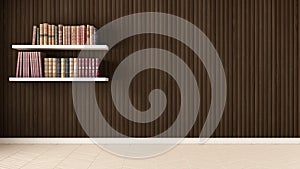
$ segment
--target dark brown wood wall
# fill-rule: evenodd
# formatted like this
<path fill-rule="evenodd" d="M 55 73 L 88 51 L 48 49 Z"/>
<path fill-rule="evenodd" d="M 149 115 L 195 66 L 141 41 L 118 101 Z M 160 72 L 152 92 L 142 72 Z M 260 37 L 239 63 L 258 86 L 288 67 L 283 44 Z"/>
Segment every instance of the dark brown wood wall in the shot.
<path fill-rule="evenodd" d="M 98 28 L 115 19 L 132 13 L 155 11 L 173 14 L 189 21 L 201 29 L 210 39 L 217 50 L 223 63 L 227 79 L 228 91 L 226 106 L 222 119 L 213 136 L 218 137 L 300 137 L 300 92 L 299 87 L 300 83 L 300 36 L 299 32 L 300 2 L 295 0 L 167 0 L 33 0 L 5 0 L 0 2 L 2 7 L 1 14 L 1 54 L 0 58 L 1 94 L 0 137 L 85 137 L 86 135 L 79 123 L 73 108 L 71 88 L 72 83 L 18 83 L 8 82 L 8 77 L 15 74 L 17 51 L 11 50 L 11 44 L 30 44 L 32 36 L 32 26 L 45 22 L 56 24 L 93 24 Z M 163 116 L 149 124 L 135 124 L 120 116 L 113 104 L 110 92 L 110 83 L 97 83 L 96 88 L 98 102 L 108 122 L 120 132 L 130 136 L 152 136 L 158 134 L 169 127 L 175 119 L 180 103 L 180 92 L 174 80 L 168 74 L 155 70 L 149 70 L 141 73 L 132 81 L 130 93 L 131 100 L 138 109 L 143 110 L 149 109 L 148 94 L 152 89 L 159 88 L 165 91 L 168 99 L 168 104 Z M 106 56 L 103 65 L 103 73 L 111 78 L 115 68 L 127 56 L 137 50 L 152 47 L 157 47 L 169 50 L 178 55 L 193 71 L 200 87 L 201 99 L 201 108 L 199 117 L 189 136 L 198 136 L 200 130 L 204 123 L 210 104 L 210 83 L 205 69 L 197 57 L 187 46 L 169 37 L 147 34 L 129 38 L 116 45 Z M 47 54 L 53 56 L 69 56 L 76 57 L 78 53 L 74 52 L 52 52 L 48 51 Z M 110 132 L 98 136 L 114 136 Z M 88 125 L 102 126 L 92 121 Z M 84 99 L 81 104 L 89 104 Z"/>

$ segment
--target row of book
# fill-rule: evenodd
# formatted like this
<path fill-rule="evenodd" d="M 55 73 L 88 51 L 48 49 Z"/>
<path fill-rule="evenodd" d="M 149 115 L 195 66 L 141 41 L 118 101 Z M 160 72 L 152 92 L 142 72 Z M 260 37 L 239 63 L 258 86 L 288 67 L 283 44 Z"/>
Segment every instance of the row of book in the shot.
<path fill-rule="evenodd" d="M 100 60 L 97 58 L 44 58 L 44 73 L 45 77 L 96 77 L 100 76 L 99 68 L 100 64 Z"/>
<path fill-rule="evenodd" d="M 65 26 L 61 24 L 57 25 L 53 25 L 46 23 L 44 23 L 39 25 L 39 27 L 35 26 L 33 26 L 33 30 L 32 45 L 96 45 L 96 38 L 97 40 L 96 32 L 96 28 L 92 25 L 88 25 L 68 26 L 70 25 Z"/>
<path fill-rule="evenodd" d="M 18 52 L 17 66 L 16 69 L 16 77 L 42 77 L 41 54 L 40 52 Z"/>

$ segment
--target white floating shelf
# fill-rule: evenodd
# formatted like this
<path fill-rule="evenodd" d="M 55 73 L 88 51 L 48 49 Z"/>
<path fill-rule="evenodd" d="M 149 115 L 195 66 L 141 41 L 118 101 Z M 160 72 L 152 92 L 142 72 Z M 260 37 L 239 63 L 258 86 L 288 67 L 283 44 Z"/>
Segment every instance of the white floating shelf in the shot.
<path fill-rule="evenodd" d="M 26 78 L 22 77 L 9 77 L 9 81 L 14 82 L 108 82 L 109 80 L 110 79 L 106 77 L 88 78 L 55 78 L 37 77 L 30 77 Z"/>
<path fill-rule="evenodd" d="M 12 49 L 21 50 L 96 50 L 94 51 L 99 50 L 108 51 L 109 49 L 110 48 L 106 45 L 12 45 Z"/>

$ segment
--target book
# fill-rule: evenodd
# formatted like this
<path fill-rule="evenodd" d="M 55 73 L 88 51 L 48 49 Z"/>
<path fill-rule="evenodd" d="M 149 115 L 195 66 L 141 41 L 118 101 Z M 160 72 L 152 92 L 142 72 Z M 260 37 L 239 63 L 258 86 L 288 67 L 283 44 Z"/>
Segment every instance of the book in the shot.
<path fill-rule="evenodd" d="M 78 58 L 74 58 L 73 62 L 74 60 L 74 69 L 73 73 L 74 73 L 73 77 L 78 77 Z"/>
<path fill-rule="evenodd" d="M 98 58 L 96 58 L 95 72 L 95 77 L 99 77 L 100 75 L 99 67 L 100 65 L 100 59 Z"/>
<path fill-rule="evenodd" d="M 61 60 L 62 59 L 58 58 L 56 60 L 56 77 L 61 77 Z"/>
<path fill-rule="evenodd" d="M 76 45 L 76 35 L 77 37 L 76 32 L 76 27 L 75 26 L 71 26 L 71 45 Z"/>
<path fill-rule="evenodd" d="M 36 31 L 36 45 L 40 45 L 40 28 L 37 28 Z"/>
<path fill-rule="evenodd" d="M 65 62 L 66 64 L 65 58 L 61 58 L 61 64 L 60 62 L 61 66 L 60 74 L 61 72 L 61 77 L 65 77 L 65 73 L 66 71 Z"/>
<path fill-rule="evenodd" d="M 57 59 L 56 58 L 52 58 L 52 77 L 56 77 L 57 63 Z"/>
<path fill-rule="evenodd" d="M 77 45 L 81 45 L 80 41 L 81 43 L 81 30 L 80 32 L 81 27 L 80 26 L 76 26 L 76 43 Z"/>
<path fill-rule="evenodd" d="M 42 77 L 42 71 L 41 58 L 41 52 L 37 52 L 38 58 L 38 67 L 39 73 L 39 77 Z"/>
<path fill-rule="evenodd" d="M 86 33 L 87 35 L 86 45 L 90 45 L 90 25 L 87 25 Z"/>
<path fill-rule="evenodd" d="M 20 66 L 21 62 L 21 58 L 22 60 L 21 56 L 22 58 L 21 53 L 22 52 L 18 52 L 17 66 L 16 69 L 16 77 L 20 77 L 19 76 L 21 77 L 20 70 L 21 64 Z"/>
<path fill-rule="evenodd" d="M 63 26 L 63 45 L 66 45 L 66 26 Z"/>
<path fill-rule="evenodd" d="M 52 45 L 52 25 L 49 25 L 48 23 L 48 44 L 46 45 Z"/>
<path fill-rule="evenodd" d="M 76 77 L 82 77 L 82 72 L 81 74 L 82 70 L 80 69 L 82 69 L 81 65 L 83 64 L 81 63 L 82 61 L 81 62 L 82 58 L 78 58 L 77 61 L 78 59 L 78 76 Z"/>
<path fill-rule="evenodd" d="M 48 61 L 48 73 L 49 77 L 53 77 L 53 62 L 52 58 L 49 58 Z"/>
<path fill-rule="evenodd" d="M 63 45 L 63 25 L 59 24 L 58 27 L 58 45 Z"/>
<path fill-rule="evenodd" d="M 48 28 L 48 24 L 46 23 L 45 22 L 43 26 L 44 30 L 44 37 L 43 35 L 44 39 L 44 43 L 43 41 L 44 45 L 48 45 L 48 34 L 49 36 Z"/>
<path fill-rule="evenodd" d="M 73 77 L 74 67 L 74 62 L 73 58 L 69 58 L 69 77 Z"/>
<path fill-rule="evenodd" d="M 44 45 L 44 24 L 40 24 L 40 45 Z"/>
<path fill-rule="evenodd" d="M 92 68 L 93 70 L 92 65 L 93 58 L 88 58 L 88 77 L 92 77 Z"/>
<path fill-rule="evenodd" d="M 32 45 L 36 45 L 36 38 L 37 34 L 36 29 L 37 31 L 37 26 L 34 25 L 33 28 L 32 42 Z"/>
<path fill-rule="evenodd" d="M 65 77 L 70 77 L 69 75 L 70 71 L 69 73 L 70 69 L 69 58 L 65 58 Z"/>
<path fill-rule="evenodd" d="M 54 38 L 54 45 L 58 45 L 58 27 L 56 26 L 54 26 L 54 35 L 55 33 Z"/>

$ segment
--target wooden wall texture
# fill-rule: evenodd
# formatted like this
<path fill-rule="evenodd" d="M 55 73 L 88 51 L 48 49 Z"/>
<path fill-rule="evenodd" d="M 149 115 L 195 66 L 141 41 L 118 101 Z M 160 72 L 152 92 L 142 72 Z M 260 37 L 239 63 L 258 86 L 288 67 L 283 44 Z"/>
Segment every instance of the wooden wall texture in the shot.
<path fill-rule="evenodd" d="M 201 29 L 210 39 L 217 50 L 223 63 L 227 78 L 228 92 L 225 110 L 221 122 L 212 137 L 300 137 L 300 131 L 300 57 L 300 37 L 299 30 L 300 0 L 173 0 L 46 0 L 3 0 L 1 4 L 1 51 L 0 60 L 1 90 L 0 137 L 87 137 L 79 123 L 73 108 L 71 88 L 72 83 L 18 83 L 8 82 L 8 76 L 14 76 L 17 57 L 17 52 L 11 49 L 11 44 L 30 44 L 32 36 L 32 26 L 45 22 L 56 24 L 93 24 L 98 28 L 115 19 L 132 13 L 155 11 L 173 14 L 189 21 Z M 120 132 L 130 136 L 153 136 L 168 128 L 176 118 L 176 112 L 180 105 L 180 92 L 174 80 L 168 74 L 155 70 L 141 72 L 132 82 L 130 93 L 131 100 L 138 109 L 143 110 L 149 109 L 148 94 L 152 89 L 159 88 L 165 91 L 168 99 L 167 109 L 160 118 L 149 124 L 138 124 L 128 121 L 119 114 L 113 104 L 110 92 L 110 83 L 97 83 L 96 88 L 98 102 L 103 113 L 109 123 Z M 183 59 L 195 74 L 200 87 L 201 99 L 201 108 L 198 119 L 188 136 L 194 137 L 198 135 L 204 123 L 210 104 L 210 84 L 207 73 L 202 64 L 188 47 L 173 39 L 163 36 L 147 34 L 133 37 L 126 39 L 117 45 L 106 55 L 103 70 L 104 74 L 111 77 L 116 66 L 131 53 L 140 49 L 151 47 L 159 47 L 173 52 Z M 77 52 L 53 52 L 47 51 L 48 55 L 76 57 Z M 90 126 L 102 126 L 91 121 Z M 98 136 L 113 136 L 110 132 Z M 82 104 L 87 103 L 83 99 Z"/>

